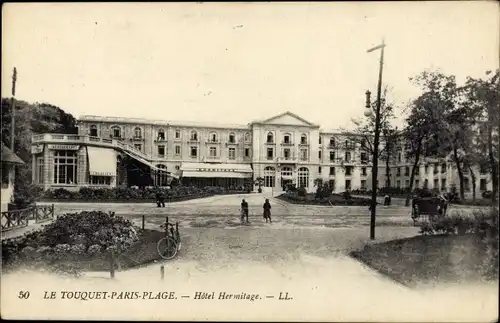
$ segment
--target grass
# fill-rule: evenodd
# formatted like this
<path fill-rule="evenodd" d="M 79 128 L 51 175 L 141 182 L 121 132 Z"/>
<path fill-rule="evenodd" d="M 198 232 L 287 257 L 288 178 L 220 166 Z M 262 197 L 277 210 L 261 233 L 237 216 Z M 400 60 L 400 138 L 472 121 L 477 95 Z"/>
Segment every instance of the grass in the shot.
<path fill-rule="evenodd" d="M 327 206 L 336 205 L 366 206 L 370 205 L 371 199 L 366 198 L 352 197 L 348 200 L 347 200 L 341 195 L 334 194 L 326 198 L 315 199 L 315 194 L 309 193 L 302 197 L 292 197 L 292 198 L 285 193 L 278 196 L 276 198 L 292 204 L 313 205 L 323 205 Z"/>
<path fill-rule="evenodd" d="M 351 252 L 351 256 L 379 272 L 406 286 L 415 287 L 422 283 L 445 282 L 481 281 L 497 279 L 498 275 L 498 262 L 494 251 L 482 240 L 472 235 L 443 235 L 421 236 L 365 246 L 364 250 Z M 498 248 L 495 253 L 498 255 Z"/>

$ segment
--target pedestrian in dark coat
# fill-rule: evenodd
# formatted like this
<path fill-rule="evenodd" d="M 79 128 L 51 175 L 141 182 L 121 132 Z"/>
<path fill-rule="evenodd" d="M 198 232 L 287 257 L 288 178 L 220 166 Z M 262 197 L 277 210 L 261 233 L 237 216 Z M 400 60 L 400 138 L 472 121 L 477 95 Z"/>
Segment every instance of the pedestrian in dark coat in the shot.
<path fill-rule="evenodd" d="M 263 216 L 266 221 L 267 224 L 268 220 L 271 224 L 272 223 L 271 214 L 271 207 L 270 203 L 268 199 L 266 199 L 264 205 L 263 204 L 264 213 L 263 211 Z"/>
<path fill-rule="evenodd" d="M 155 195 L 156 199 L 157 207 L 165 207 L 165 198 L 163 192 L 160 192 L 162 191 L 158 189 Z"/>

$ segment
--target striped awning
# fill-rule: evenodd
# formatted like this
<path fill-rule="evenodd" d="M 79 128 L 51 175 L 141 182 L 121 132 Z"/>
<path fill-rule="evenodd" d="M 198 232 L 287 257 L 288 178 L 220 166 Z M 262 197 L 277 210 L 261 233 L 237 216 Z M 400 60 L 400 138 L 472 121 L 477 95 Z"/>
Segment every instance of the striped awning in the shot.
<path fill-rule="evenodd" d="M 253 175 L 253 171 L 250 164 L 227 164 L 219 163 L 221 164 L 203 163 L 184 163 L 181 165 L 182 177 L 223 178 L 251 178 Z"/>

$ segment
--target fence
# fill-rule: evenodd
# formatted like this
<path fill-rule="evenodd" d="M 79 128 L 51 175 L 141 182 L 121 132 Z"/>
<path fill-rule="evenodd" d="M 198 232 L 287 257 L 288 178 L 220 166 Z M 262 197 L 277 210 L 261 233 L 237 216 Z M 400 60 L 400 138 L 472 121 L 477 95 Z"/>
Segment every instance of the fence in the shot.
<path fill-rule="evenodd" d="M 54 205 L 34 206 L 24 209 L 1 212 L 1 228 L 2 232 L 17 228 L 25 227 L 28 226 L 30 220 L 34 220 L 36 224 L 37 223 L 41 223 L 50 220 L 54 218 Z"/>

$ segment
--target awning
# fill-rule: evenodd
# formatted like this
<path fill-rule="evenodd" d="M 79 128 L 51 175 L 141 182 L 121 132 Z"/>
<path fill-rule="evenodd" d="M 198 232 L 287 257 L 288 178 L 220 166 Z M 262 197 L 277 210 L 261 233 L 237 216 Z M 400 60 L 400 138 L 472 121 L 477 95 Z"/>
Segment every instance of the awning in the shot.
<path fill-rule="evenodd" d="M 187 177 L 208 178 L 252 178 L 252 174 L 251 173 L 247 173 L 225 172 L 205 172 L 187 171 L 183 171 L 182 177 Z"/>
<path fill-rule="evenodd" d="M 113 149 L 97 147 L 87 146 L 88 157 L 89 163 L 89 172 L 90 176 L 116 176 L 117 161 L 117 157 L 116 153 Z"/>
<path fill-rule="evenodd" d="M 174 178 L 179 178 L 178 176 L 170 172 L 169 172 L 165 169 L 159 168 L 154 165 L 150 162 L 143 158 L 135 154 L 130 153 L 124 150 L 125 153 L 132 158 L 142 163 L 147 166 L 148 166 L 154 171 L 167 173 L 167 176 L 170 176 Z"/>
<path fill-rule="evenodd" d="M 1 153 L 0 157 L 2 163 L 21 164 L 26 164 L 14 153 L 2 142 L 1 145 Z"/>
<path fill-rule="evenodd" d="M 184 163 L 181 165 L 182 177 L 193 177 L 216 178 L 251 178 L 253 173 L 251 166 L 248 164 L 223 164 L 201 163 Z"/>

